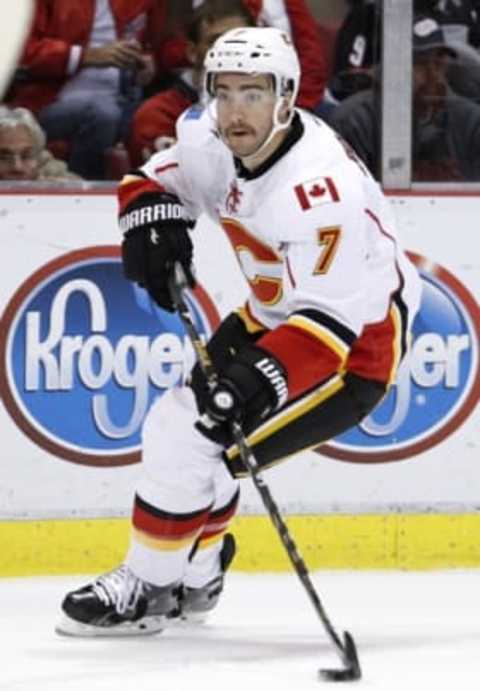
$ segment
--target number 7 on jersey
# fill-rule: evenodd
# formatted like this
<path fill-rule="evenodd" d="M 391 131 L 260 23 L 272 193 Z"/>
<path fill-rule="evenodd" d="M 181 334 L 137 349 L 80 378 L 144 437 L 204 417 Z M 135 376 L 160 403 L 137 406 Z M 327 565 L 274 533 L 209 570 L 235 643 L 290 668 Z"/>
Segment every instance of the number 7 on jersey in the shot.
<path fill-rule="evenodd" d="M 318 231 L 318 243 L 322 246 L 322 250 L 313 272 L 314 275 L 323 274 L 327 273 L 332 263 L 338 248 L 341 234 L 341 228 L 338 226 L 320 228 Z"/>

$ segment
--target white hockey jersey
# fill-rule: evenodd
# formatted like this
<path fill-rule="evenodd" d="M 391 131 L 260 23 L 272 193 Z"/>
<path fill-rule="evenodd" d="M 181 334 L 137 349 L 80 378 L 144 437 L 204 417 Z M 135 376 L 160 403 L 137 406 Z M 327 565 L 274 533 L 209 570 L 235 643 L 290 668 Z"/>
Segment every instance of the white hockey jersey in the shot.
<path fill-rule="evenodd" d="M 190 218 L 197 218 L 203 211 L 218 220 L 229 238 L 251 291 L 243 316 L 250 328 L 268 328 L 271 332 L 261 338 L 261 345 L 275 353 L 286 366 L 294 395 L 311 386 L 311 381 L 341 368 L 383 381 L 390 381 L 406 346 L 406 334 L 419 305 L 420 281 L 416 271 L 401 249 L 389 205 L 379 186 L 353 153 L 325 123 L 305 111 L 297 111 L 289 134 L 279 150 L 253 174 L 243 168 L 219 138 L 209 113 L 193 107 L 178 120 L 178 144 L 153 156 L 141 171 L 151 180 L 180 198 Z"/>

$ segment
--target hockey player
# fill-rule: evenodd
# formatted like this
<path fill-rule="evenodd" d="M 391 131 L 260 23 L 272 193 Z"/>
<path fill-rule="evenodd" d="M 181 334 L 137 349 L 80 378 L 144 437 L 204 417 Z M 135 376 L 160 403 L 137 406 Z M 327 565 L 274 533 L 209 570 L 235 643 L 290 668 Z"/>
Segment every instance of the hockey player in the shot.
<path fill-rule="evenodd" d="M 294 108 L 300 74 L 298 58 L 286 33 L 272 28 L 233 29 L 218 39 L 206 57 L 206 86 L 213 102 L 205 112 L 187 111 L 178 124 L 178 142 L 122 181 L 119 191 L 125 277 L 144 286 L 160 307 L 173 310 L 167 281 L 175 261 L 181 263 L 190 282 L 194 284 L 189 228 L 203 211 L 219 221 L 232 244 L 251 290 L 247 304 L 224 320 L 208 345 L 219 376 L 217 387 L 210 392 L 197 366 L 188 385 L 169 390 L 152 407 L 144 423 L 142 475 L 136 493 L 130 546 L 124 565 L 65 597 L 59 631 L 75 635 L 116 635 L 159 631 L 173 618 L 206 612 L 216 604 L 234 548 L 233 538 L 225 532 L 238 502 L 238 478 L 246 473 L 230 435 L 230 420 L 239 418 L 260 466 L 267 467 L 301 450 L 317 445 L 357 424 L 382 399 L 407 349 L 409 329 L 419 302 L 419 278 L 399 245 L 389 206 L 376 182 L 331 129 L 313 115 Z"/>

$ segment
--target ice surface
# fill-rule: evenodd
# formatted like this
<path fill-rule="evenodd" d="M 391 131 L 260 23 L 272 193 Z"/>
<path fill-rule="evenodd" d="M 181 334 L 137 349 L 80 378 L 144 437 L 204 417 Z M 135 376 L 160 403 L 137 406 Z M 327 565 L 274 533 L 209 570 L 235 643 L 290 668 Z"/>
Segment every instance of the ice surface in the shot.
<path fill-rule="evenodd" d="M 89 577 L 17 579 L 0 580 L 1 652 L 0 691 L 285 691 L 308 691 L 333 686 L 316 678 L 319 667 L 337 666 L 338 660 L 303 589 L 294 575 L 253 575 L 230 572 L 222 601 L 207 625 L 198 628 L 177 626 L 157 635 L 143 638 L 105 639 L 70 639 L 53 633 L 63 593 L 86 582 Z M 364 680 L 334 687 L 376 691 L 475 690 L 479 688 L 480 617 L 479 594 L 480 571 L 464 571 L 409 573 L 387 572 L 317 572 L 312 577 L 336 631 L 350 630 L 357 642 Z"/>

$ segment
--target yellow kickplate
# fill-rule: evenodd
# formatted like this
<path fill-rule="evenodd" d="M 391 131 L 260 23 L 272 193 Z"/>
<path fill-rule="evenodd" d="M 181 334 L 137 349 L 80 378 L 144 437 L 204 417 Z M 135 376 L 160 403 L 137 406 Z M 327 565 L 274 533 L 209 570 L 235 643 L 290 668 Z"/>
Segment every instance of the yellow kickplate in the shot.
<path fill-rule="evenodd" d="M 287 521 L 290 531 L 310 569 L 407 569 L 411 570 L 465 567 L 480 567 L 480 514 L 402 514 L 362 515 L 309 515 L 289 517 Z M 122 562 L 128 546 L 130 523 L 128 519 L 92 519 L 85 520 L 6 521 L 0 523 L 0 577 L 104 572 Z M 264 516 L 238 516 L 232 523 L 231 529 L 237 539 L 238 551 L 231 568 L 242 571 L 285 571 L 292 568 L 269 519 Z"/>

